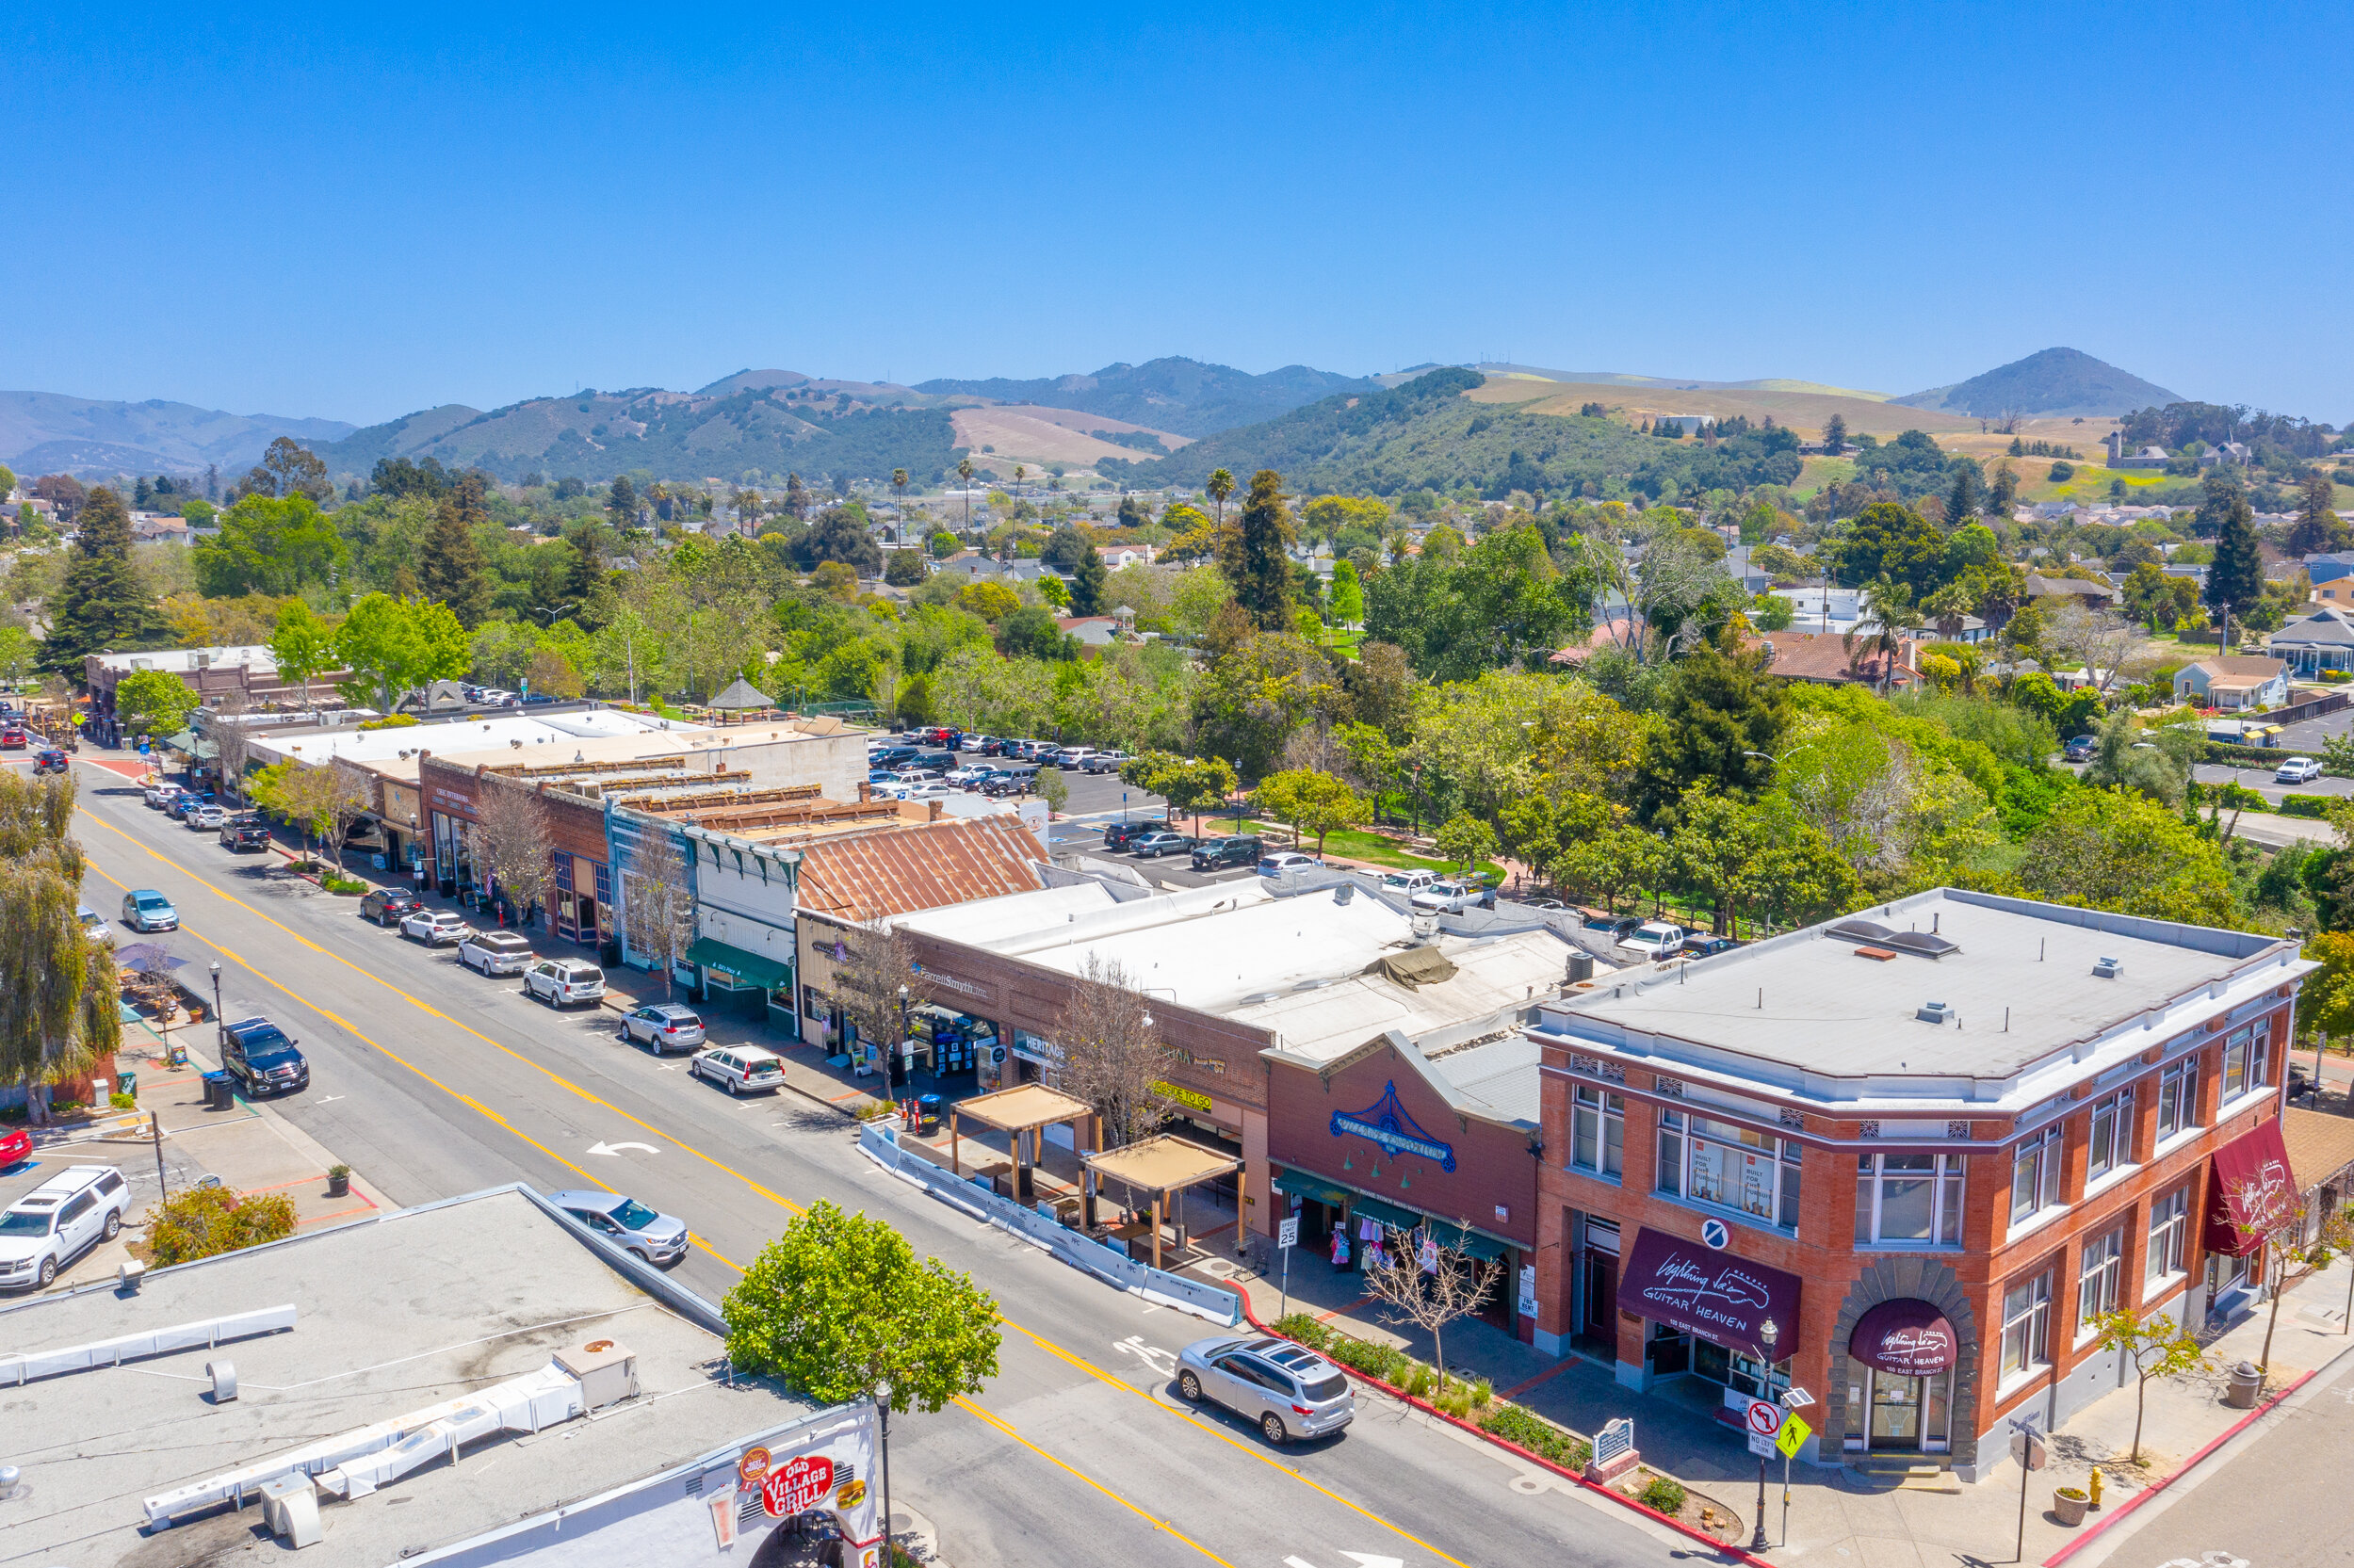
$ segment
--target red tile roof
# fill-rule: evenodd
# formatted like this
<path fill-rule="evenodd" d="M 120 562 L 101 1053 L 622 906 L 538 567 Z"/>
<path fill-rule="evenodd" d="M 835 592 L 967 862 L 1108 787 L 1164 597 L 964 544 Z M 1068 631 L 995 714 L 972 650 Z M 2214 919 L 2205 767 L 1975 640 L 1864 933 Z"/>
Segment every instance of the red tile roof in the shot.
<path fill-rule="evenodd" d="M 1871 653 L 1868 640 L 1859 636 L 1852 657 L 1841 634 L 1783 630 L 1753 635 L 1772 651 L 1768 672 L 1784 678 L 1822 683 L 1877 683 L 1887 655 Z M 1904 644 L 1905 655 L 1898 659 L 1892 685 L 1912 685 L 1916 678 L 1908 665 L 1916 646 L 1908 639 Z"/>
<path fill-rule="evenodd" d="M 804 852 L 797 902 L 802 910 L 861 921 L 1031 890 L 1043 885 L 1035 866 L 1048 858 L 1036 836 L 1009 815 L 971 819 L 946 819 L 925 826 L 862 833 L 836 842 L 814 845 Z"/>

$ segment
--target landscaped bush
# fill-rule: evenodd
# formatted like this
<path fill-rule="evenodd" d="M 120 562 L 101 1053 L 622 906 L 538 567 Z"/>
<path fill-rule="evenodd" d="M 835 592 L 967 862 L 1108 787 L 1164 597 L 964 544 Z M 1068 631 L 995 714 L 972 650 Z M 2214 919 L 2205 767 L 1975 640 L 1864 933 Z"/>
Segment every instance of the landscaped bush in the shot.
<path fill-rule="evenodd" d="M 2318 819 L 2327 817 L 2330 804 L 2337 798 L 2310 795 L 2285 794 L 2277 809 L 2281 815 Z M 2264 810 L 2265 806 L 2251 803 L 2250 809 Z"/>
<path fill-rule="evenodd" d="M 198 1188 L 182 1191 L 165 1200 L 150 1216 L 149 1245 L 154 1265 L 164 1267 L 280 1239 L 292 1233 L 296 1218 L 293 1201 L 284 1193 L 235 1193 L 225 1188 Z"/>
<path fill-rule="evenodd" d="M 1637 1496 L 1638 1501 L 1659 1512 L 1672 1517 L 1680 1514 L 1686 1502 L 1686 1489 L 1674 1479 L 1664 1476 L 1655 1476 Z"/>
<path fill-rule="evenodd" d="M 2354 680 L 2354 671 L 2335 670 L 2319 671 L 2318 679 L 2325 684 L 2344 684 Z"/>
<path fill-rule="evenodd" d="M 1316 1350 L 1323 1350 L 1333 1336 L 1327 1326 L 1306 1313 L 1295 1312 L 1279 1318 L 1273 1326 L 1274 1332 Z"/>
<path fill-rule="evenodd" d="M 1480 1429 L 1570 1470 L 1583 1468 L 1591 1458 L 1591 1446 L 1518 1406 L 1497 1402 L 1477 1421 Z"/>

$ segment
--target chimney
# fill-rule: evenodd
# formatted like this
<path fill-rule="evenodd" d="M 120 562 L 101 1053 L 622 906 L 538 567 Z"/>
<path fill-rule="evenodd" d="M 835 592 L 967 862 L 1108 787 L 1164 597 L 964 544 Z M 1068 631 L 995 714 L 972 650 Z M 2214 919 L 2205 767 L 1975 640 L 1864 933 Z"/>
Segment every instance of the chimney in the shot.
<path fill-rule="evenodd" d="M 928 809 L 927 822 L 938 822 L 943 813 L 943 802 L 936 800 L 926 801 Z"/>
<path fill-rule="evenodd" d="M 867 803 L 872 800 L 872 784 L 866 782 L 861 782 L 857 786 L 859 803 Z"/>

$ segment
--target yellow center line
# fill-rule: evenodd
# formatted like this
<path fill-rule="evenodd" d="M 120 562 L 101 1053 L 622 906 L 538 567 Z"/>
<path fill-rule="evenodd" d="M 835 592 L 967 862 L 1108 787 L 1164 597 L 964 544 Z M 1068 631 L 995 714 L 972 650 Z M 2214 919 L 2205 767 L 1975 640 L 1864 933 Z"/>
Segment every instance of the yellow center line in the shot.
<path fill-rule="evenodd" d="M 956 1397 L 953 1403 L 1110 1498 L 1223 1568 L 1235 1568 L 1232 1564 L 1177 1529 L 1174 1526 L 1085 1475 L 1056 1456 L 1022 1436 L 1003 1420 L 962 1397 Z"/>
<path fill-rule="evenodd" d="M 307 947 L 332 959 L 404 999 L 421 1010 L 483 1042 L 582 1098 L 609 1109 L 743 1184 L 749 1189 L 798 1216 L 806 1209 L 666 1131 L 625 1110 L 481 1031 L 447 1014 L 344 956 L 304 937 L 267 913 L 84 809 L 80 814 L 187 877 L 216 896 L 259 917 Z M 1461 1561 L 1287 1465 L 1184 1412 L 1171 1409 L 1139 1389 L 1000 1314 L 1000 1320 L 1071 1365 L 1224 1441 L 1459 1568 Z M 194 932 L 187 933 L 304 1006 L 308 1007 L 401 1066 L 602 1189 L 598 1178 L 513 1125 L 508 1119 L 382 1045 L 346 1020 L 257 968 L 249 961 Z M 954 1402 L 1216 1561 L 1225 1560 L 1014 1431 L 1000 1420 L 960 1398 Z M 690 1233 L 694 1245 L 739 1274 L 745 1269 Z M 127 891 L 129 886 L 100 869 L 97 875 Z"/>

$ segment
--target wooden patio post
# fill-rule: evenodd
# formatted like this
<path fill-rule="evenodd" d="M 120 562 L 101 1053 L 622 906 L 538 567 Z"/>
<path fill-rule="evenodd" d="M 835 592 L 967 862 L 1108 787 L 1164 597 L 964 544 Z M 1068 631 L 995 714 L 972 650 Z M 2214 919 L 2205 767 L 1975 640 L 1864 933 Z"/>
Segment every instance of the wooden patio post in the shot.
<path fill-rule="evenodd" d="M 1092 1232 L 1096 1224 L 1096 1203 L 1097 1177 L 1093 1164 L 1081 1160 L 1081 1219 L 1083 1231 Z M 1102 1152 L 1102 1118 L 1097 1115 L 1088 1119 L 1089 1152 Z"/>
<path fill-rule="evenodd" d="M 951 1174 L 961 1178 L 961 1169 L 959 1161 L 959 1135 L 957 1110 L 952 1105 L 950 1110 L 951 1137 Z"/>
<path fill-rule="evenodd" d="M 1163 1194 L 1156 1190 L 1151 1206 L 1152 1266 L 1158 1271 L 1161 1267 L 1161 1209 Z"/>

